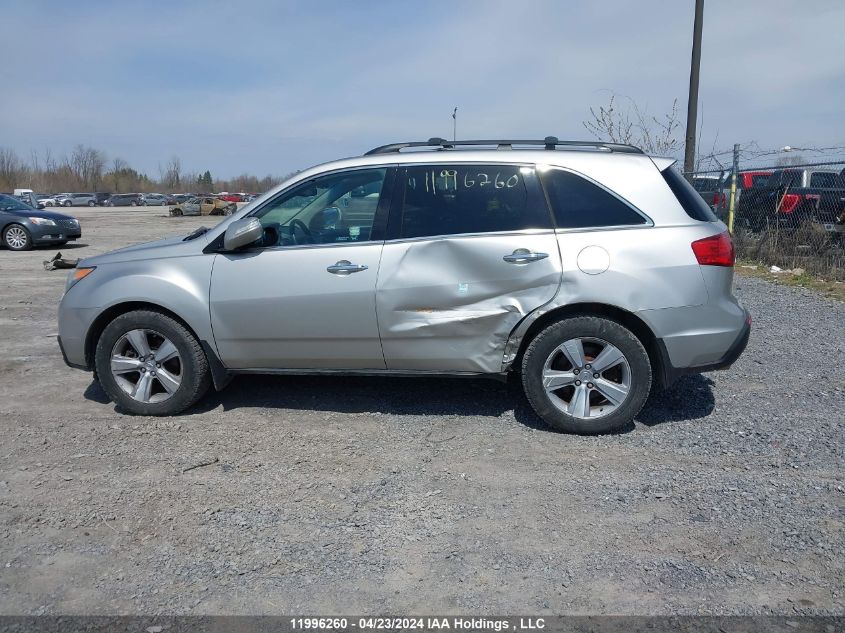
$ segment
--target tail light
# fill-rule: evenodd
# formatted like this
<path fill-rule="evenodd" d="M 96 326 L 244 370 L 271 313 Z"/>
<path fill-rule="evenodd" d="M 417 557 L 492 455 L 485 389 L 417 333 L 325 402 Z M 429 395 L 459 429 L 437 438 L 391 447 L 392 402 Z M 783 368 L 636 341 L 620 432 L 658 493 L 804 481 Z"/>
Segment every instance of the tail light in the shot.
<path fill-rule="evenodd" d="M 735 262 L 735 253 L 732 239 L 727 231 L 722 233 L 697 240 L 692 242 L 691 246 L 699 264 L 701 265 L 732 267 Z"/>
<path fill-rule="evenodd" d="M 801 201 L 803 197 L 801 194 L 788 193 L 783 195 L 782 200 L 781 198 L 780 212 L 785 213 L 792 213 Z"/>

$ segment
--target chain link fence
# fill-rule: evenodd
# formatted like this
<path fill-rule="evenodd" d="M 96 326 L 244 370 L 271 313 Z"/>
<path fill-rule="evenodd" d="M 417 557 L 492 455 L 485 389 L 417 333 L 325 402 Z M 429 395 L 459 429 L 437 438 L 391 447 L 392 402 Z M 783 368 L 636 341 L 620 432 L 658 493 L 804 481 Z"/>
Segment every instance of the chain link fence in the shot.
<path fill-rule="evenodd" d="M 738 258 L 767 265 L 776 265 L 785 269 L 801 269 L 810 274 L 828 279 L 845 281 L 845 161 L 825 161 L 790 165 L 738 164 L 735 193 L 731 204 L 732 168 L 690 172 L 687 177 L 708 205 L 732 230 Z"/>

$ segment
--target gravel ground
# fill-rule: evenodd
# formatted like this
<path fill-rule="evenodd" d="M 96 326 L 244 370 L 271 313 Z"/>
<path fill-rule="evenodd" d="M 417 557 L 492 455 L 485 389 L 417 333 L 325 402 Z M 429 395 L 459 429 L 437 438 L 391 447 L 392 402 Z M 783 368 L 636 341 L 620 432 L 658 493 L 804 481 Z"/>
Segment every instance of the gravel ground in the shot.
<path fill-rule="evenodd" d="M 672 390 L 651 399 L 630 431 L 596 439 L 547 432 L 515 387 L 482 380 L 243 377 L 183 415 L 169 420 L 118 415 L 89 374 L 64 367 L 55 340 L 55 312 L 66 274 L 40 267 L 54 250 L 25 253 L 0 252 L 0 426 L 0 614 L 239 614 L 402 612 L 681 614 L 845 614 L 845 481 L 842 426 L 845 419 L 845 306 L 804 291 L 750 278 L 738 278 L 737 294 L 756 318 L 749 348 L 732 370 L 682 379 Z M 190 230 L 204 219 L 162 217 L 161 210 L 77 209 L 87 245 L 63 251 L 70 256 L 99 253 L 132 242 Z"/>

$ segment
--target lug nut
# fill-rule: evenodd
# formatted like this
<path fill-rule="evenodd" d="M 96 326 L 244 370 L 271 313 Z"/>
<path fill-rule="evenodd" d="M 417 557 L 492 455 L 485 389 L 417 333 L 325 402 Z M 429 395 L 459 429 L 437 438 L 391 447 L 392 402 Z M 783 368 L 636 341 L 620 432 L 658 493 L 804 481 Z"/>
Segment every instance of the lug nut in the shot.
<path fill-rule="evenodd" d="M 596 379 L 600 377 L 600 374 L 598 373 L 594 373 L 594 378 L 596 378 Z"/>
<path fill-rule="evenodd" d="M 593 383 L 588 383 L 587 386 L 588 388 L 592 389 L 594 387 Z"/>
<path fill-rule="evenodd" d="M 146 369 L 142 367 L 141 369 L 140 367 L 140 372 L 143 373 L 147 372 L 146 371 Z"/>
<path fill-rule="evenodd" d="M 581 381 L 580 380 L 576 380 L 575 383 L 576 386 L 580 386 L 581 385 Z"/>
<path fill-rule="evenodd" d="M 585 365 L 586 370 L 587 369 L 591 369 L 591 365 L 590 364 L 586 364 L 588 365 Z"/>

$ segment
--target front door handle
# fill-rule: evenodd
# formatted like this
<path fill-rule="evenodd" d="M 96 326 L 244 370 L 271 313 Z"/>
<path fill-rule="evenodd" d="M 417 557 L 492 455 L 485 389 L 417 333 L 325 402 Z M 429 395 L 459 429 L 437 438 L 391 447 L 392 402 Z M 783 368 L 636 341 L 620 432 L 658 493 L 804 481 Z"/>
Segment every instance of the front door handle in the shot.
<path fill-rule="evenodd" d="M 533 252 L 523 248 L 515 249 L 512 254 L 503 256 L 505 262 L 517 264 L 528 263 L 544 259 L 548 257 L 548 253 Z"/>
<path fill-rule="evenodd" d="M 343 276 L 349 275 L 353 273 L 360 272 L 368 269 L 369 266 L 353 264 L 347 260 L 339 260 L 336 264 L 328 266 L 326 270 L 330 273 Z"/>

